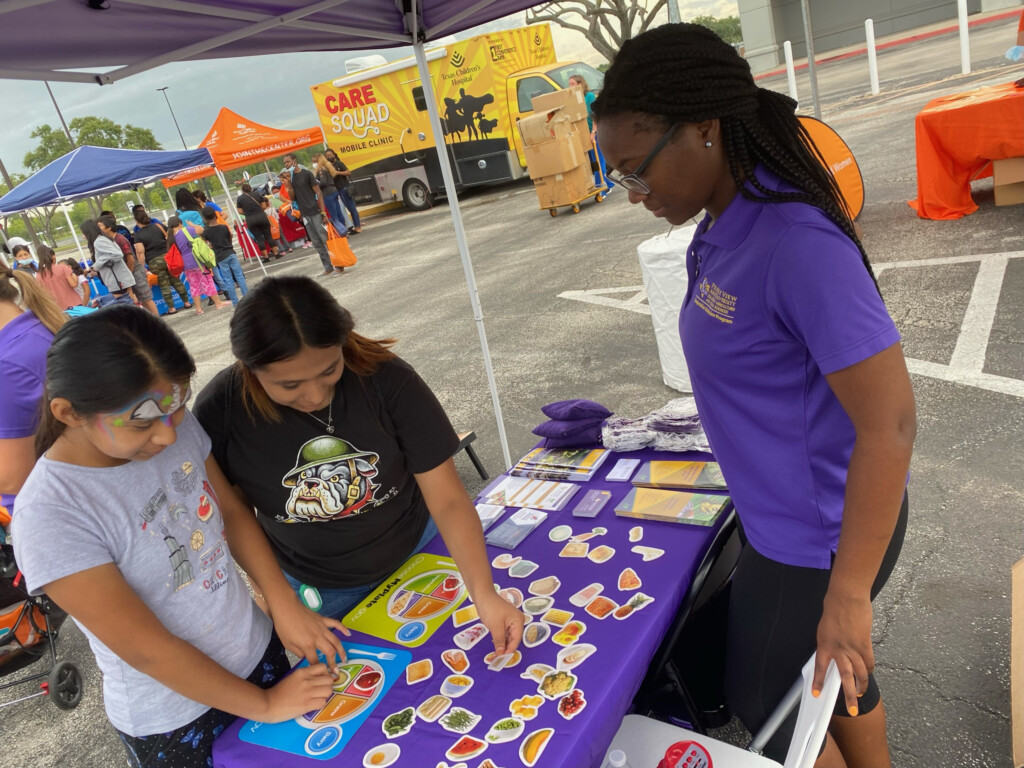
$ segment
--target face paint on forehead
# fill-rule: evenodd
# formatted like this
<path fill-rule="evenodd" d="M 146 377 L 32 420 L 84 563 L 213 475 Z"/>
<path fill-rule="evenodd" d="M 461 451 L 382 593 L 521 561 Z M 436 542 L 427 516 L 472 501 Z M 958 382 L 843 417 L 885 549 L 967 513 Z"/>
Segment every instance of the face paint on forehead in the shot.
<path fill-rule="evenodd" d="M 190 390 L 188 386 L 182 387 L 177 384 L 172 384 L 170 394 L 159 391 L 150 392 L 134 407 L 128 421 L 149 421 L 162 418 L 180 409 L 189 396 Z"/>

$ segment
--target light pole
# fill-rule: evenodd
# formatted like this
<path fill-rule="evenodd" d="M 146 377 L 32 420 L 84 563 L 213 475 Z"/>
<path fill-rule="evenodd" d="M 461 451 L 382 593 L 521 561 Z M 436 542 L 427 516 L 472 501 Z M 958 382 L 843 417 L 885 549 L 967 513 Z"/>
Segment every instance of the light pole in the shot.
<path fill-rule="evenodd" d="M 187 145 L 184 139 L 172 108 L 169 101 L 166 91 L 168 87 L 157 88 L 158 91 L 163 93 L 166 102 L 183 145 L 183 149 L 188 149 Z"/>

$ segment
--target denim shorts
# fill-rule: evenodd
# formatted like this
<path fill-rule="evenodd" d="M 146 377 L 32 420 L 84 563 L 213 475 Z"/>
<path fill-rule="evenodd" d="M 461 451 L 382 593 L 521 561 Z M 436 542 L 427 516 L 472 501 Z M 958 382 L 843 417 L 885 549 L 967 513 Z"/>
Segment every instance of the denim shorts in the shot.
<path fill-rule="evenodd" d="M 340 620 L 368 594 L 378 587 L 384 580 L 380 580 L 369 584 L 346 588 L 315 588 L 322 603 L 318 609 L 318 613 Z M 429 518 L 423 533 L 419 541 L 411 554 L 419 552 L 439 532 L 432 518 Z M 285 572 L 286 579 L 302 600 L 304 588 L 311 589 L 297 579 Z"/>

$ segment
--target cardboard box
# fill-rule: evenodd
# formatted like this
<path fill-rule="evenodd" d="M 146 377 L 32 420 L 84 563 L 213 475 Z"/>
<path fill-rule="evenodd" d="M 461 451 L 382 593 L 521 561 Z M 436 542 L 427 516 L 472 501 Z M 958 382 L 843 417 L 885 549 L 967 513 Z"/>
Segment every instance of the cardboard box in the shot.
<path fill-rule="evenodd" d="M 591 138 L 589 125 L 588 124 L 586 118 L 571 123 L 573 130 L 580 134 L 581 140 L 581 146 L 588 151 L 593 149 L 593 142 Z"/>
<path fill-rule="evenodd" d="M 571 205 L 583 199 L 594 187 L 594 178 L 588 163 L 566 172 L 535 179 L 534 182 L 539 204 L 542 209 Z"/>
<path fill-rule="evenodd" d="M 1010 648 L 1011 696 L 1013 763 L 1016 768 L 1024 768 L 1024 558 L 1012 566 L 1011 613 L 1011 644 Z"/>
<path fill-rule="evenodd" d="M 1015 205 L 1024 203 L 1024 157 L 1019 157 L 993 161 L 994 201 L 997 206 Z"/>
<path fill-rule="evenodd" d="M 532 116 L 520 119 L 518 123 L 524 146 L 530 146 L 566 136 L 573 131 L 574 125 L 562 109 L 558 109 L 538 113 Z"/>
<path fill-rule="evenodd" d="M 530 177 L 536 179 L 570 171 L 579 166 L 585 166 L 589 172 L 589 157 L 582 145 L 582 140 L 577 132 L 572 132 L 562 137 L 523 147 Z"/>
<path fill-rule="evenodd" d="M 587 118 L 587 108 L 582 87 L 574 87 L 536 96 L 532 100 L 532 105 L 535 112 L 546 111 L 561 108 L 569 117 L 572 122 Z"/>

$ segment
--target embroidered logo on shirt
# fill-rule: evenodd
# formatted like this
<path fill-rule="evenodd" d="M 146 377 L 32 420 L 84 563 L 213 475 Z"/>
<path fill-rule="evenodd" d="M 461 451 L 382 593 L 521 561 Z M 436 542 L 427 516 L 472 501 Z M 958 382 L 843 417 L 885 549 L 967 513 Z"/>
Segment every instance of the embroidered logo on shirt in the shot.
<path fill-rule="evenodd" d="M 723 323 L 730 324 L 734 323 L 737 297 L 722 290 L 714 283 L 710 283 L 705 277 L 700 283 L 694 300 L 697 305 L 710 316 Z"/>
<path fill-rule="evenodd" d="M 376 466 L 380 456 L 376 453 L 360 451 L 349 443 L 336 437 L 322 436 L 309 441 L 300 448 L 295 467 L 282 479 L 282 486 L 293 488 L 285 506 L 286 515 L 275 517 L 280 521 L 289 523 L 326 521 L 345 518 L 364 512 L 368 506 L 376 506 L 375 491 L 380 487 L 370 480 L 378 474 Z"/>

